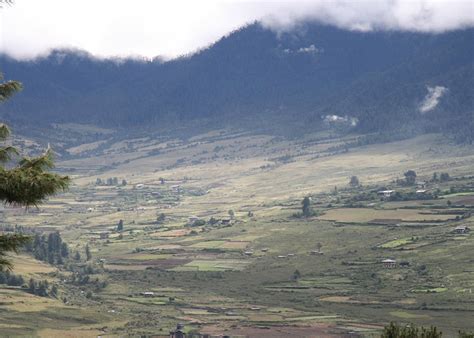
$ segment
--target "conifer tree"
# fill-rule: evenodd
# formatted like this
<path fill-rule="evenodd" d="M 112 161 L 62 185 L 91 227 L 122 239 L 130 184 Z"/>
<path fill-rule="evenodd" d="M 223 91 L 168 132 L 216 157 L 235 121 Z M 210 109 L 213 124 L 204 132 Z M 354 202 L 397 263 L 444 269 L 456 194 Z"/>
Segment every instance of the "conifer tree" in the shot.
<path fill-rule="evenodd" d="M 14 205 L 27 207 L 36 206 L 49 196 L 53 195 L 59 191 L 66 189 L 69 183 L 69 177 L 55 174 L 48 171 L 54 167 L 53 158 L 53 154 L 49 146 L 44 154 L 38 157 L 31 158 L 27 157 L 21 157 L 19 152 L 15 147 L 5 144 L 10 134 L 10 130 L 6 124 L 0 123 L 0 140 L 4 145 L 0 147 L 0 201 L 8 205 Z M 16 252 L 20 247 L 28 242 L 30 238 L 28 236 L 17 234 L 0 234 L 0 270 L 7 268 L 12 268 L 11 262 L 7 257 L 8 252 Z M 21 83 L 14 81 L 4 81 L 0 73 L 0 103 L 4 102 L 14 94 L 22 89 Z"/>
<path fill-rule="evenodd" d="M 89 261 L 92 257 L 92 253 L 91 255 L 90 249 L 88 244 L 86 244 L 85 251 L 86 256 L 86 260 Z"/>

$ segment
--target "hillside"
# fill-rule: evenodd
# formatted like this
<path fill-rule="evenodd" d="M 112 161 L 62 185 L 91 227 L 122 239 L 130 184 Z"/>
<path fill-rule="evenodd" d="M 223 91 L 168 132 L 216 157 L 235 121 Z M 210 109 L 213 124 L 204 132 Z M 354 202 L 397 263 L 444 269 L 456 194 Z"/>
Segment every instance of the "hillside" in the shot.
<path fill-rule="evenodd" d="M 152 61 L 128 60 L 98 60 L 83 52 L 59 50 L 53 51 L 49 56 L 30 62 L 16 61 L 4 56 L 0 58 L 0 68 L 8 79 L 20 79 L 25 85 L 24 92 L 0 108 L 1 118 L 14 123 L 88 122 L 107 127 L 122 127 L 152 125 L 158 128 L 194 123 L 215 127 L 234 125 L 279 130 L 315 130 L 331 125 L 339 125 L 342 129 L 357 128 L 358 132 L 396 130 L 409 135 L 421 132 L 454 132 L 458 141 L 473 141 L 474 29 L 438 34 L 426 34 L 406 32 L 355 32 L 314 24 L 308 24 L 296 32 L 277 34 L 255 23 L 232 33 L 209 47 L 194 54 L 167 62 L 156 59 Z"/>

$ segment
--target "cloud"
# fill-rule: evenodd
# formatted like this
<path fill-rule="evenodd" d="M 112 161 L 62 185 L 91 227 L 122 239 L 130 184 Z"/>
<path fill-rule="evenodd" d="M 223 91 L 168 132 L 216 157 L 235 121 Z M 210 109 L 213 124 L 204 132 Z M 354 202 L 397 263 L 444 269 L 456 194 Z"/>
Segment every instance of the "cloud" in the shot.
<path fill-rule="evenodd" d="M 323 121 L 328 124 L 331 125 L 345 125 L 353 127 L 358 126 L 356 125 L 360 122 L 357 118 L 348 116 L 329 115 L 323 116 L 322 117 Z"/>
<path fill-rule="evenodd" d="M 78 0 L 51 0 L 47 1 L 29 0 L 16 0 L 13 6 L 4 6 L 0 11 L 0 51 L 18 58 L 31 58 L 47 53 L 50 49 L 63 47 L 84 49 L 99 57 L 138 55 L 148 57 L 162 56 L 170 58 L 189 53 L 209 45 L 230 32 L 246 24 L 259 20 L 265 26 L 278 32 L 293 30 L 305 21 L 314 20 L 347 29 L 366 31 L 376 29 L 403 30 L 430 32 L 438 32 L 474 26 L 473 5 L 471 0 L 314 0 L 273 1 L 225 0 L 167 0 L 161 1 L 139 0 L 105 0 L 90 2 Z"/>
<path fill-rule="evenodd" d="M 447 91 L 448 90 L 446 87 L 442 86 L 437 86 L 433 87 L 427 86 L 427 88 L 428 92 L 420 106 L 419 111 L 423 114 L 432 110 L 438 105 L 441 98 Z"/>

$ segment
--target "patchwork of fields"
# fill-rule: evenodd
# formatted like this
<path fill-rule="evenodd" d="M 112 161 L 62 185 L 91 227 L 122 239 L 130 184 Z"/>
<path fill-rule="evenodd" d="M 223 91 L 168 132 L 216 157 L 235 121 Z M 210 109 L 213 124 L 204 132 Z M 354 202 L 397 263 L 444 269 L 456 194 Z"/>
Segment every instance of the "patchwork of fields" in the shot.
<path fill-rule="evenodd" d="M 165 335 L 180 321 L 191 332 L 259 337 L 287 337 L 290 331 L 295 337 L 339 337 L 345 334 L 374 335 L 389 321 L 412 322 L 424 325 L 436 324 L 447 334 L 474 328 L 470 320 L 474 314 L 474 289 L 473 233 L 454 233 L 454 227 L 464 225 L 473 229 L 474 193 L 474 148 L 454 146 L 437 134 L 402 141 L 357 147 L 341 152 L 334 147 L 353 141 L 353 137 L 337 138 L 321 135 L 292 140 L 267 136 L 217 131 L 185 140 L 153 138 L 141 138 L 113 141 L 107 140 L 70 148 L 72 158 L 58 162 L 58 170 L 69 173 L 75 179 L 69 191 L 51 199 L 37 210 L 6 208 L 2 213 L 4 223 L 32 227 L 43 232 L 59 231 L 73 252 L 80 252 L 82 257 L 75 265 L 92 266 L 88 278 L 105 282 L 101 288 L 85 283 L 79 286 L 68 283 L 65 278 L 74 273 L 66 266 L 51 266 L 24 254 L 15 259 L 15 273 L 46 279 L 60 286 L 58 298 L 33 296 L 17 288 L 2 288 L 0 328 L 11 335 L 36 334 L 43 336 Z M 394 201 L 380 198 L 374 191 L 390 188 L 407 194 L 418 188 L 402 186 L 396 182 L 408 168 L 415 170 L 429 192 L 437 192 L 437 198 Z M 309 195 L 317 215 L 306 218 L 294 217 L 300 211 L 302 198 Z M 448 172 L 453 179 L 445 182 L 430 181 L 434 172 Z M 357 175 L 363 186 L 351 189 L 348 184 L 351 175 Z M 394 268 L 385 268 L 381 261 L 394 258 L 398 265 Z M 113 177 L 118 177 L 118 184 L 97 184 Z M 88 261 L 83 257 L 87 243 L 93 257 Z"/>

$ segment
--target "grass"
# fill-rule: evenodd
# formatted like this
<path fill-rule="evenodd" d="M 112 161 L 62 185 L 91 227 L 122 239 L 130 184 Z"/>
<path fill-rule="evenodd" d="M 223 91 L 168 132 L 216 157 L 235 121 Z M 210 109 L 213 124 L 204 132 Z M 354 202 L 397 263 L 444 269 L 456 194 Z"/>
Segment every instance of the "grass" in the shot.
<path fill-rule="evenodd" d="M 395 248 L 408 244 L 413 243 L 413 242 L 412 238 L 405 238 L 401 239 L 398 239 L 387 242 L 379 246 L 382 248 L 391 249 L 391 248 Z"/>

